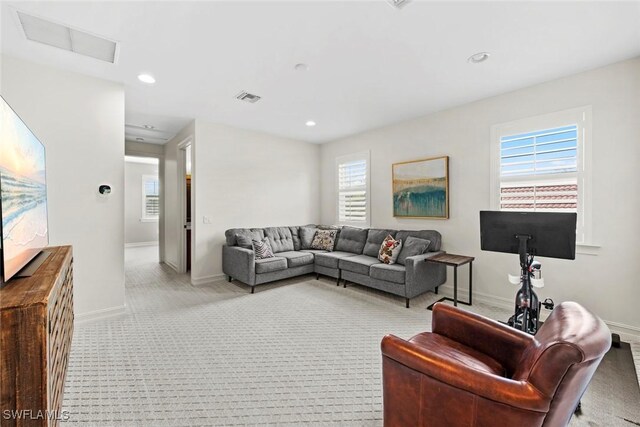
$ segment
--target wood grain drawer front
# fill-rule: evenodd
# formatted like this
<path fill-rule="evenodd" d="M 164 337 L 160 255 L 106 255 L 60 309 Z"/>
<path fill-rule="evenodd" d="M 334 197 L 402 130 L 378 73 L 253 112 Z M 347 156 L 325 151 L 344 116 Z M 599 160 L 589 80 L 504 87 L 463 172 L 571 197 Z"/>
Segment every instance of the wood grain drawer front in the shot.
<path fill-rule="evenodd" d="M 50 298 L 48 318 L 48 362 L 49 366 L 48 391 L 49 408 L 55 411 L 60 411 L 62 407 L 62 400 L 70 347 L 72 339 L 74 318 L 73 311 L 73 262 L 71 262 L 66 270 L 61 276 L 61 282 L 57 284 Z M 58 425 L 58 422 L 52 422 L 51 425 Z"/>
<path fill-rule="evenodd" d="M 73 331 L 73 255 L 71 246 L 47 247 L 50 255 L 31 277 L 15 278 L 0 287 L 0 363 L 0 427 L 41 427 L 60 426 L 61 413 L 64 385 Z M 3 416 L 7 413 L 16 415 Z"/>

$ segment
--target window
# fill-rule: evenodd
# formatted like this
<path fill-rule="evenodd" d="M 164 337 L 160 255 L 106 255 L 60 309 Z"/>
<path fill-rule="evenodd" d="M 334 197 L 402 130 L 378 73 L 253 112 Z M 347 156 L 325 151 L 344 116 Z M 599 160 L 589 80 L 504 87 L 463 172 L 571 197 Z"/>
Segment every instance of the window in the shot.
<path fill-rule="evenodd" d="M 142 180 L 143 203 L 142 204 L 142 220 L 157 220 L 159 216 L 159 184 L 157 176 L 147 175 L 143 175 Z"/>
<path fill-rule="evenodd" d="M 369 226 L 370 221 L 369 206 L 369 152 L 355 154 L 341 157 L 337 159 L 337 175 L 338 197 L 337 203 L 338 211 L 338 223 L 342 225 L 351 225 L 365 227 Z"/>
<path fill-rule="evenodd" d="M 492 148 L 492 204 L 494 209 L 506 211 L 567 212 L 576 212 L 578 216 L 577 243 L 587 243 L 590 237 L 590 176 L 587 138 L 590 134 L 588 127 L 591 113 L 590 108 L 585 107 L 494 126 L 492 130 L 494 142 Z"/>

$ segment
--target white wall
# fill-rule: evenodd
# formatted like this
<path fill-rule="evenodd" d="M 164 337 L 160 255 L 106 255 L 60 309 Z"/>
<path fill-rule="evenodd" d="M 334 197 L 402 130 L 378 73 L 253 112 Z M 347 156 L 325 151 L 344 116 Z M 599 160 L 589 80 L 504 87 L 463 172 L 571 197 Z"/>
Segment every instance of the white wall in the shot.
<path fill-rule="evenodd" d="M 124 307 L 124 194 L 123 190 L 124 168 L 124 89 L 122 85 L 5 56 L 2 60 L 1 92 L 7 101 L 28 125 L 46 147 L 46 155 L 50 245 L 72 244 L 74 252 L 74 285 L 75 313 L 81 315 Z M 107 198 L 98 194 L 100 184 L 110 184 L 113 192 Z"/>
<path fill-rule="evenodd" d="M 167 260 L 177 263 L 178 229 L 176 225 L 178 220 L 177 203 L 177 170 L 176 166 L 177 144 L 189 135 L 193 135 L 194 162 L 192 183 L 195 191 L 195 212 L 193 216 L 194 250 L 192 268 L 192 283 L 196 284 L 220 278 L 222 274 L 221 248 L 225 240 L 224 233 L 226 229 L 237 227 L 256 227 L 313 223 L 319 221 L 319 146 L 206 122 L 198 120 L 166 145 L 165 157 L 167 238 L 166 247 Z M 203 224 L 204 215 L 212 219 L 210 224 Z"/>
<path fill-rule="evenodd" d="M 143 176 L 147 175 L 158 176 L 158 164 L 147 164 L 126 161 L 125 164 L 125 177 L 124 181 L 125 191 L 125 245 L 131 245 L 149 243 L 157 243 L 159 238 L 159 230 L 158 221 L 142 221 L 143 198 L 142 185 Z"/>
<path fill-rule="evenodd" d="M 555 301 L 576 300 L 591 309 L 621 331 L 640 334 L 640 311 L 637 307 L 640 291 L 635 265 L 640 257 L 640 222 L 637 217 L 640 210 L 640 174 L 637 169 L 640 158 L 640 59 L 635 59 L 483 100 L 399 124 L 375 130 L 322 145 L 321 195 L 322 223 L 336 223 L 335 157 L 342 155 L 371 149 L 371 180 L 372 226 L 413 229 L 436 229 L 442 233 L 444 249 L 450 252 L 474 256 L 474 296 L 497 297 L 509 307 L 516 291 L 506 280 L 507 272 L 518 273 L 517 256 L 480 251 L 479 232 L 479 210 L 490 209 L 490 129 L 492 125 L 566 109 L 588 105 L 593 106 L 592 137 L 593 171 L 593 222 L 594 242 L 601 245 L 595 256 L 578 254 L 575 261 L 542 259 L 546 287 L 538 294 L 542 297 L 552 297 Z M 440 155 L 450 155 L 450 220 L 394 219 L 392 211 L 391 163 Z M 459 289 L 466 290 L 466 266 L 459 282 Z M 449 287 L 453 275 L 449 272 Z"/>

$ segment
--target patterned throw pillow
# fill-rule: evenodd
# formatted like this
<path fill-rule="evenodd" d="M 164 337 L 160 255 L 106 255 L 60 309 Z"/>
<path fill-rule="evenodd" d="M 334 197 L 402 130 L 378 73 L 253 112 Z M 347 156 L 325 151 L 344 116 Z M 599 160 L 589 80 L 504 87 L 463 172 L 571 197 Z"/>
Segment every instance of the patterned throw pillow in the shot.
<path fill-rule="evenodd" d="M 313 240 L 311 244 L 311 249 L 333 251 L 335 240 L 337 234 L 337 230 L 317 230 L 314 236 Z"/>
<path fill-rule="evenodd" d="M 256 240 L 252 240 L 253 249 L 255 254 L 255 258 L 258 259 L 272 258 L 274 255 L 270 244 L 268 239 L 264 238 L 262 241 Z"/>
<path fill-rule="evenodd" d="M 379 260 L 386 264 L 395 264 L 402 247 L 402 240 L 395 240 L 391 235 L 387 235 L 387 236 L 382 243 L 380 249 L 378 256 Z"/>

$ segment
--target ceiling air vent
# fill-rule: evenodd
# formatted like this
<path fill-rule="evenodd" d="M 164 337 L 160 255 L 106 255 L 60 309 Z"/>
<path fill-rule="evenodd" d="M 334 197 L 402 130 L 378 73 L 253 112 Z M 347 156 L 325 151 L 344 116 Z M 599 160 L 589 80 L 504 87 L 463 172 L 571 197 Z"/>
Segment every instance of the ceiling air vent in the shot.
<path fill-rule="evenodd" d="M 111 63 L 115 63 L 117 47 L 117 43 L 113 41 L 79 30 L 60 24 L 17 11 L 18 18 L 27 39 L 36 42 L 55 47 L 100 60 Z"/>
<path fill-rule="evenodd" d="M 249 92 L 244 92 L 244 91 L 240 93 L 235 97 L 239 100 L 251 103 L 255 103 L 261 99 L 261 97 L 253 94 L 248 93 Z"/>
<path fill-rule="evenodd" d="M 410 1 L 411 0 L 387 0 L 387 2 L 397 9 L 400 9 L 407 5 Z"/>

